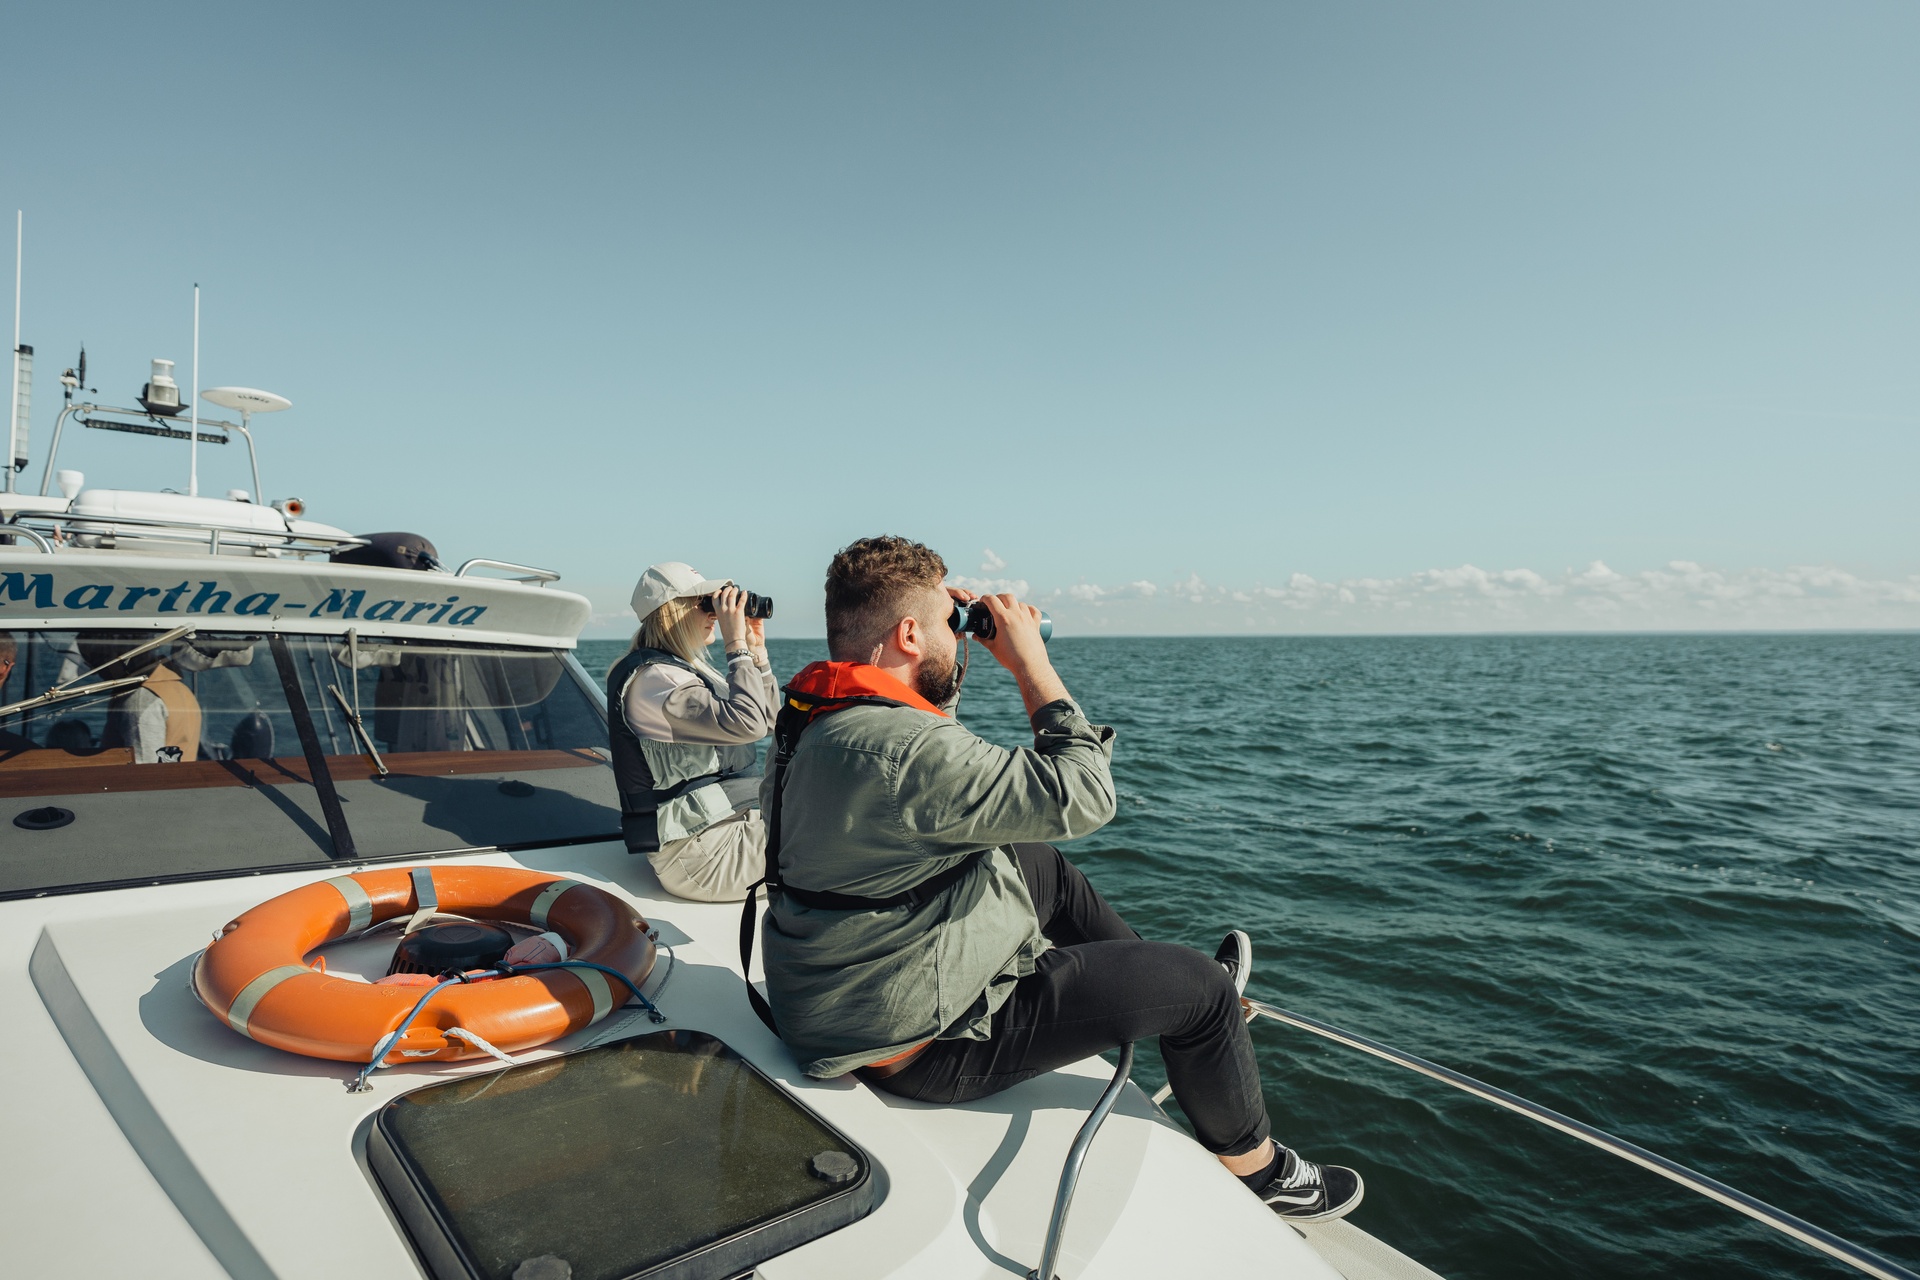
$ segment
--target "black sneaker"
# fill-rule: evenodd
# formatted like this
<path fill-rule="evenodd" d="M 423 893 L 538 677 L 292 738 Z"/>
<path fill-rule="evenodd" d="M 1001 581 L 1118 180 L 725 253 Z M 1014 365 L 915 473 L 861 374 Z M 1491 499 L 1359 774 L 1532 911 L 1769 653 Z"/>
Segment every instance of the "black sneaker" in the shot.
<path fill-rule="evenodd" d="M 1227 972 L 1234 985 L 1237 995 L 1243 995 L 1250 975 L 1253 961 L 1249 935 L 1240 929 L 1230 931 L 1222 941 L 1215 954 L 1215 959 Z"/>
<path fill-rule="evenodd" d="M 1278 1215 L 1289 1220 L 1306 1222 L 1331 1220 L 1343 1217 L 1359 1205 L 1364 1195 L 1364 1182 L 1355 1170 L 1341 1166 L 1319 1166 L 1288 1150 L 1275 1176 L 1256 1193 Z"/>

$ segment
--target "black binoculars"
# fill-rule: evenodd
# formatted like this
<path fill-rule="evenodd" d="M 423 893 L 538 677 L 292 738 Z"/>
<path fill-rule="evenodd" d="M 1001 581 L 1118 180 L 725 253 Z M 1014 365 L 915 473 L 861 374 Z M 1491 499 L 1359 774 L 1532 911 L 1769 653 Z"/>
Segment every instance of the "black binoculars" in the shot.
<path fill-rule="evenodd" d="M 774 603 L 771 597 L 744 591 L 744 615 L 750 619 L 766 619 L 772 616 Z M 702 612 L 709 614 L 715 613 L 713 595 L 699 597 L 698 605 Z"/>
<path fill-rule="evenodd" d="M 984 640 L 992 639 L 995 634 L 995 626 L 992 616 L 984 602 L 977 601 L 970 605 L 956 601 L 948 624 L 957 635 L 973 634 Z M 1050 642 L 1053 626 L 1049 615 L 1042 611 L 1039 621 L 1039 630 L 1043 643 Z"/>

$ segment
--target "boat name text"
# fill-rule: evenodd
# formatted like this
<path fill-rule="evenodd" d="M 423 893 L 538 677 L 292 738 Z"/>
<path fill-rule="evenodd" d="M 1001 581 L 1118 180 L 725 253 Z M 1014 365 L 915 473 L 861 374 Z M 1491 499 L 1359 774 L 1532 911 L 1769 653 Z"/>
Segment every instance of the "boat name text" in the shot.
<path fill-rule="evenodd" d="M 182 581 L 167 588 L 92 582 L 60 592 L 51 573 L 0 573 L 0 610 L 15 602 L 42 611 L 204 615 L 329 618 L 422 625 L 473 626 L 488 609 L 480 605 L 459 605 L 459 595 L 447 595 L 444 600 L 377 599 L 369 603 L 367 589 L 328 588 L 318 603 L 284 602 L 284 592 L 257 591 L 237 597 L 217 580 Z"/>

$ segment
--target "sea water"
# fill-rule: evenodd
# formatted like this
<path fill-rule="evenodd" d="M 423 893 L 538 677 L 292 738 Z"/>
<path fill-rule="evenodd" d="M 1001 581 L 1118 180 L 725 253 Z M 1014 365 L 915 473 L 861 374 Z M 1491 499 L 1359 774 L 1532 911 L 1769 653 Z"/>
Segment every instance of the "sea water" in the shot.
<path fill-rule="evenodd" d="M 1911 1266 L 1920 1266 L 1920 635 L 1668 636 L 1132 639 L 1058 639 L 1051 648 L 1062 678 L 1093 720 L 1114 726 L 1118 817 L 1067 852 L 1143 935 L 1212 950 L 1228 926 L 1254 938 L 1253 995 L 1455 1068 L 1634 1141 Z M 1450 1278 L 1852 1275 L 1851 1271 L 1659 1177 L 1439 1083 L 1264 1019 L 1252 1026 L 1276 1135 L 1313 1158 L 1362 1169 L 1368 1196 L 1353 1221 Z M 1032 745 L 1014 684 L 976 645 L 960 711 L 969 728 L 1002 745 Z M 782 680 L 825 652 L 819 642 L 774 642 L 770 652 Z M 1164 1080 L 1154 1047 L 1143 1046 L 1135 1078 L 1151 1090 Z M 587 666 L 602 672 L 624 644 L 584 644 Z"/>

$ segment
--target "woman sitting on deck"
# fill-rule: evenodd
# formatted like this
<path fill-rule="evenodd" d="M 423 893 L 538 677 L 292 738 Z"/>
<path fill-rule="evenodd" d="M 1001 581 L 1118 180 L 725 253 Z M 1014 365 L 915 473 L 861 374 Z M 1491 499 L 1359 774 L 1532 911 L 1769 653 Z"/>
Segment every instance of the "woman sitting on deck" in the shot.
<path fill-rule="evenodd" d="M 745 618 L 745 593 L 728 581 L 706 579 L 682 562 L 651 565 L 636 586 L 631 603 L 641 622 L 630 650 L 608 673 L 612 762 L 621 795 L 623 832 L 630 852 L 646 853 L 664 888 L 678 896 L 705 901 L 738 901 L 764 870 L 765 832 L 758 807 L 757 743 L 771 731 L 778 695 L 764 641 L 764 620 Z M 716 632 L 724 639 L 727 673 L 724 678 L 705 657 Z"/>

